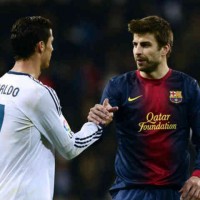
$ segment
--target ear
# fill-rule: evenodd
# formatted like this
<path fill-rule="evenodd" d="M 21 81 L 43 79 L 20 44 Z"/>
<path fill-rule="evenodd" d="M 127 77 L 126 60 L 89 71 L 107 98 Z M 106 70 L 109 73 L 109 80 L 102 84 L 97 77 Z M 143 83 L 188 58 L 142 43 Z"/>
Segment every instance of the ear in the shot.
<path fill-rule="evenodd" d="M 161 54 L 164 56 L 166 56 L 171 49 L 170 45 L 168 44 L 164 46 L 163 46 L 161 50 Z"/>
<path fill-rule="evenodd" d="M 36 46 L 36 50 L 40 53 L 42 53 L 45 49 L 45 45 L 43 41 L 39 41 L 41 42 L 38 42 Z"/>

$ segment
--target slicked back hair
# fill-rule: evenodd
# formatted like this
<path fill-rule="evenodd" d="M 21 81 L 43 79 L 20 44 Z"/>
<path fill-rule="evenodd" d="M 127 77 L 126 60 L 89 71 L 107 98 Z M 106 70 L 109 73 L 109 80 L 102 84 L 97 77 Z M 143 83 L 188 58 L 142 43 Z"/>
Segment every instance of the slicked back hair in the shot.
<path fill-rule="evenodd" d="M 41 41 L 42 41 L 46 44 L 50 35 L 50 29 L 52 29 L 52 25 L 50 21 L 50 20 L 40 16 L 29 16 L 31 17 L 26 17 L 18 19 L 13 25 L 11 31 L 11 44 L 13 49 L 14 55 L 15 60 L 25 59 L 29 58 L 33 53 L 34 55 L 36 44 Z"/>
<path fill-rule="evenodd" d="M 156 40 L 157 40 L 159 48 L 160 48 L 168 44 L 170 45 L 170 50 L 167 55 L 168 57 L 170 54 L 172 49 L 173 43 L 173 33 L 170 25 L 167 21 L 162 18 L 158 16 L 150 16 L 140 19 L 134 19 L 129 22 L 128 27 L 128 31 L 132 33 L 133 34 L 144 34 L 149 33 L 154 35 Z"/>

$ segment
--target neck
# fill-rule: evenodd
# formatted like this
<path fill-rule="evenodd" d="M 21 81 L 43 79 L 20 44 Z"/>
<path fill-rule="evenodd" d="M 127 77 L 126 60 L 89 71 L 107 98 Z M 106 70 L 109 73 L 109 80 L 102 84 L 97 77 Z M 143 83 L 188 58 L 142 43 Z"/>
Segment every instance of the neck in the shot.
<path fill-rule="evenodd" d="M 37 60 L 32 57 L 33 58 L 29 58 L 26 60 L 17 60 L 15 63 L 14 68 L 13 66 L 12 71 L 20 72 L 29 74 L 35 78 L 38 79 L 41 72 L 40 64 Z"/>

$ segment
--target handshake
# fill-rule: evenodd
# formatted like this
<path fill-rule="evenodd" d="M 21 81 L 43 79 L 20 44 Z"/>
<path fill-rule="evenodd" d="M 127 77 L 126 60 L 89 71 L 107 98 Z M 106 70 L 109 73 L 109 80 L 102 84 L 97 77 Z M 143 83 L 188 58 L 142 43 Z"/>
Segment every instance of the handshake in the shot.
<path fill-rule="evenodd" d="M 96 104 L 95 106 L 90 109 L 87 119 L 89 120 L 87 121 L 93 122 L 98 125 L 102 125 L 105 126 L 109 124 L 113 119 L 114 113 L 115 112 L 119 109 L 118 108 L 117 106 L 113 107 L 109 104 L 109 100 L 106 98 L 103 103 L 103 105 L 99 104 Z"/>

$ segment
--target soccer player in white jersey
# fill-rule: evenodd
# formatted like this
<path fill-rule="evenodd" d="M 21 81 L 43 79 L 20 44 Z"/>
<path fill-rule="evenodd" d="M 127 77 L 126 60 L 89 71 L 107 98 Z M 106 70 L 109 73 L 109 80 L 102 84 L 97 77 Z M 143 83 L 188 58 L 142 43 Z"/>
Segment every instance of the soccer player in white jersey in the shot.
<path fill-rule="evenodd" d="M 37 80 L 42 70 L 49 67 L 51 56 L 53 49 L 52 43 L 53 39 L 52 27 L 51 23 L 48 19 L 38 16 L 20 18 L 13 26 L 11 32 L 11 41 L 15 57 L 15 62 L 14 67 L 0 78 L 0 173 L 0 199 L 5 200 L 53 200 L 55 160 L 53 151 L 54 147 L 61 155 L 67 159 L 71 159 L 79 154 L 101 137 L 102 129 L 100 126 L 90 122 L 85 123 L 79 132 L 73 133 L 61 112 L 61 108 L 58 97 L 53 89 L 44 85 Z M 113 112 L 118 108 L 113 108 L 109 106 L 108 101 L 105 101 L 103 106 L 100 107 L 104 119 L 101 124 L 106 124 L 112 120 Z M 44 145 L 41 139 L 44 136 L 53 148 L 51 149 Z M 111 112 L 105 111 L 109 107 Z"/>

